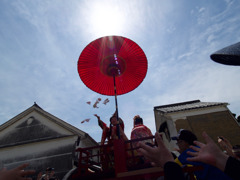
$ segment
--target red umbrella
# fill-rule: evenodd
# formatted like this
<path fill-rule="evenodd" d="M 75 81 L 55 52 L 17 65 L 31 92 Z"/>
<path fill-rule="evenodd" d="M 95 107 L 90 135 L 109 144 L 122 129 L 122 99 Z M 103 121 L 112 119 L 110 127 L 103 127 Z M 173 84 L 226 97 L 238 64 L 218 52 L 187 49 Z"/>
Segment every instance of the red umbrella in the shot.
<path fill-rule="evenodd" d="M 118 36 L 107 36 L 95 40 L 86 46 L 82 52 L 79 58 L 78 63 L 78 71 L 81 79 L 86 86 L 92 90 L 98 93 L 111 96 L 115 95 L 114 88 L 114 82 L 113 77 L 115 77 L 116 88 L 117 90 L 116 94 L 121 95 L 129 92 L 133 90 L 139 86 L 145 77 L 147 72 L 147 59 L 143 51 L 136 43 L 131 40 L 124 37 Z"/>
<path fill-rule="evenodd" d="M 81 79 L 86 86 L 92 90 L 98 93 L 105 95 L 115 95 L 116 113 L 117 120 L 119 120 L 118 115 L 117 95 L 121 95 L 129 92 L 133 90 L 139 86 L 145 77 L 147 72 L 147 59 L 143 51 L 136 43 L 129 39 L 124 37 L 118 36 L 106 36 L 95 40 L 86 46 L 80 55 L 78 62 L 78 71 Z M 119 125 L 117 123 L 117 134 L 120 139 Z"/>

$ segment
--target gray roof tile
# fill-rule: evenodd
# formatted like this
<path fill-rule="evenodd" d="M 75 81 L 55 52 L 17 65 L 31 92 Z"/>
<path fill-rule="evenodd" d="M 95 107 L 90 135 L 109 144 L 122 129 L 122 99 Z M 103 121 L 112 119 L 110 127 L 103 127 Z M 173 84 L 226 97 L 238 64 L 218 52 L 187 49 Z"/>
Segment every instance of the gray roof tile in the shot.
<path fill-rule="evenodd" d="M 228 105 L 228 103 L 222 102 L 202 102 L 199 100 L 193 100 L 195 101 L 190 101 L 178 103 L 165 105 L 161 106 L 158 106 L 154 107 L 154 110 L 163 112 L 164 113 L 176 112 L 181 111 L 189 110 L 194 109 L 203 108 L 215 106 L 224 105 Z"/>

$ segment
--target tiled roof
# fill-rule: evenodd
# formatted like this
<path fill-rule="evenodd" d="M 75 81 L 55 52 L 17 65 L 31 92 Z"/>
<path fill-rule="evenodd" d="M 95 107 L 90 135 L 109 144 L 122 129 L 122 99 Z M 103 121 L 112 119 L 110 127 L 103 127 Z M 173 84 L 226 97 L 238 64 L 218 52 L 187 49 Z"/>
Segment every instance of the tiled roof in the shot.
<path fill-rule="evenodd" d="M 195 101 L 190 101 L 178 103 L 154 107 L 154 110 L 163 112 L 164 113 L 176 112 L 181 111 L 189 110 L 194 109 L 203 108 L 215 106 L 224 105 L 228 105 L 228 103 L 222 102 L 202 102 L 199 100 L 193 100 Z"/>
<path fill-rule="evenodd" d="M 32 120 L 30 125 L 27 123 L 29 118 L 28 119 L 24 118 L 33 111 L 44 116 L 49 120 L 54 123 L 69 131 L 74 135 L 76 135 L 87 138 L 95 144 L 97 144 L 97 142 L 90 136 L 85 132 L 70 124 L 60 119 L 44 110 L 35 102 L 34 101 L 34 105 L 30 107 L 21 113 L 11 119 L 0 126 L 0 132 L 23 118 L 27 119 L 8 134 L 2 137 L 0 135 L 0 148 L 2 144 L 6 145 L 7 143 L 6 142 L 10 143 L 11 145 L 14 141 L 16 143 L 21 142 L 25 143 L 29 142 L 33 142 L 32 140 L 38 139 L 41 140 L 48 139 L 53 137 L 58 138 L 63 137 L 63 135 L 53 130 L 39 121 L 39 120 L 32 116 L 30 117 Z M 19 137 L 18 134 L 22 134 Z"/>

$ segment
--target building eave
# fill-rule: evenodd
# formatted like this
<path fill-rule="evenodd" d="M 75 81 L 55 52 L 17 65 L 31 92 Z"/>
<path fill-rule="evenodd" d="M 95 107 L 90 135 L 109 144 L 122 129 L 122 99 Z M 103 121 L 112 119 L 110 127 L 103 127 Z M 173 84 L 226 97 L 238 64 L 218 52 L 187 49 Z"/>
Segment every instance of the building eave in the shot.
<path fill-rule="evenodd" d="M 165 105 L 161 106 L 158 106 L 154 107 L 154 111 L 160 112 L 160 113 L 164 114 L 169 113 L 173 113 L 177 112 L 193 110 L 197 109 L 201 109 L 214 107 L 219 106 L 225 106 L 225 107 L 230 104 L 223 102 L 202 102 L 199 100 L 193 100 L 195 101 L 190 101 L 178 103 Z"/>

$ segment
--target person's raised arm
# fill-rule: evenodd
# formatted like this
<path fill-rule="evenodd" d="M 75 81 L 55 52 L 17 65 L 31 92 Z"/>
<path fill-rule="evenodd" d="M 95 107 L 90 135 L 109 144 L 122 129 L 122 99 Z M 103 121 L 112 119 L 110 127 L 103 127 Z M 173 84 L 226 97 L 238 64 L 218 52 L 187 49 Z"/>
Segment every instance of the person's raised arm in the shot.
<path fill-rule="evenodd" d="M 198 141 L 194 141 L 194 145 L 195 143 L 198 147 L 194 146 L 190 146 L 195 152 L 191 152 L 189 151 L 186 153 L 194 157 L 191 157 L 187 158 L 188 161 L 196 161 L 206 163 L 214 166 L 218 168 L 223 171 L 224 171 L 226 164 L 227 161 L 229 156 L 224 153 L 217 145 L 207 134 L 206 132 L 203 132 L 202 135 L 206 142 L 206 144 L 202 143 Z"/>
<path fill-rule="evenodd" d="M 174 159 L 171 153 L 166 147 L 163 142 L 162 138 L 159 133 L 155 133 L 156 143 L 157 141 L 158 146 L 156 147 L 151 147 L 142 142 L 139 142 L 139 147 L 138 152 L 142 155 L 147 159 L 151 161 L 153 166 L 157 166 L 164 167 L 164 164 L 169 161 L 174 162 Z"/>
<path fill-rule="evenodd" d="M 21 165 L 16 168 L 9 170 L 8 170 L 4 168 L 1 170 L 0 171 L 0 180 L 30 180 L 33 178 L 28 178 L 25 176 L 31 175 L 35 173 L 35 170 L 23 170 L 29 165 L 27 164 L 23 164 Z"/>
<path fill-rule="evenodd" d="M 101 117 L 96 114 L 94 114 L 95 118 L 96 116 L 98 120 L 98 124 L 103 130 L 106 126 L 106 124 L 99 118 Z"/>
<path fill-rule="evenodd" d="M 145 158 L 151 161 L 153 166 L 159 166 L 163 168 L 164 170 L 164 176 L 166 180 L 176 179 L 180 180 L 184 180 L 185 179 L 184 176 L 182 169 L 178 164 L 174 162 L 174 159 L 171 153 L 166 147 L 163 142 L 162 138 L 159 133 L 155 133 L 155 138 L 158 146 L 156 147 L 151 147 L 147 145 L 142 142 L 139 142 L 140 149 L 139 147 L 138 151 L 139 153 L 143 155 L 144 155 Z"/>
<path fill-rule="evenodd" d="M 232 150 L 233 150 L 233 146 L 231 144 L 229 140 L 222 136 L 221 136 L 219 137 L 218 138 L 218 143 L 221 147 L 221 148 L 225 150 L 229 156 L 235 157 L 235 155 Z"/>
<path fill-rule="evenodd" d="M 94 114 L 95 118 L 96 116 L 98 120 L 98 125 L 102 128 L 103 132 L 102 130 L 101 144 L 102 145 L 103 145 L 107 137 L 107 131 L 108 127 L 107 126 L 100 118 L 101 117 L 96 114 Z"/>

